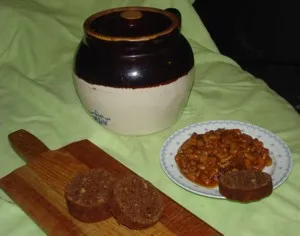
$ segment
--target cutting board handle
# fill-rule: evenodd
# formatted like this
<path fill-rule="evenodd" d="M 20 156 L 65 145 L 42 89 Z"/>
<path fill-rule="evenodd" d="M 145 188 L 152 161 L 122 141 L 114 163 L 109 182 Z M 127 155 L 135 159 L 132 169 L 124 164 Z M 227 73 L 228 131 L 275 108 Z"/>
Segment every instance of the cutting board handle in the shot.
<path fill-rule="evenodd" d="M 25 130 L 21 129 L 9 134 L 8 138 L 12 147 L 18 155 L 20 155 L 26 162 L 30 162 L 37 158 L 41 153 L 49 151 L 49 148 L 40 140 L 32 134 Z"/>

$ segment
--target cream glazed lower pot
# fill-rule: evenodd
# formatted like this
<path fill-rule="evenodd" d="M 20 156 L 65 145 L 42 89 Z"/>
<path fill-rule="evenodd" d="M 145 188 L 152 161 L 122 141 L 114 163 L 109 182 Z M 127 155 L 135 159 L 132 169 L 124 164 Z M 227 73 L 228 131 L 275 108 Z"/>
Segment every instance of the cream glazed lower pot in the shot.
<path fill-rule="evenodd" d="M 180 116 L 187 102 L 194 80 L 194 59 L 192 50 L 188 42 L 180 32 L 181 19 L 180 14 L 176 9 L 163 10 L 143 7 L 129 7 L 125 8 L 116 8 L 97 13 L 89 17 L 84 24 L 85 34 L 76 52 L 74 70 L 75 85 L 80 99 L 84 107 L 88 112 L 99 124 L 116 133 L 126 135 L 145 135 L 163 130 L 174 124 Z"/>

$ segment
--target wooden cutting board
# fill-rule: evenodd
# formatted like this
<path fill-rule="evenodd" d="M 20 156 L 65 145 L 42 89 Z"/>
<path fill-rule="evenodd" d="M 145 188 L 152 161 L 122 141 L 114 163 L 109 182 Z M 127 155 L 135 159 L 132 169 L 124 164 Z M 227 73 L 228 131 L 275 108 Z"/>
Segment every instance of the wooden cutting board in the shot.
<path fill-rule="evenodd" d="M 64 189 L 67 182 L 76 174 L 80 171 L 90 168 L 102 167 L 112 172 L 119 178 L 133 172 L 120 163 L 88 140 L 84 140 L 72 143 L 57 150 L 50 150 L 36 137 L 24 130 L 19 130 L 9 135 L 9 139 L 12 147 L 26 162 L 26 165 L 17 169 L 0 180 L 0 187 L 33 219 L 44 231 L 48 235 L 53 235 L 57 236 L 64 235 L 128 235 L 194 235 L 208 235 L 213 236 L 222 234 L 185 209 L 167 196 L 161 192 L 164 203 L 164 212 L 159 222 L 150 228 L 143 230 L 131 230 L 117 223 L 113 217 L 107 220 L 96 223 L 84 223 L 77 220 L 71 216 L 68 212 L 64 197 Z"/>

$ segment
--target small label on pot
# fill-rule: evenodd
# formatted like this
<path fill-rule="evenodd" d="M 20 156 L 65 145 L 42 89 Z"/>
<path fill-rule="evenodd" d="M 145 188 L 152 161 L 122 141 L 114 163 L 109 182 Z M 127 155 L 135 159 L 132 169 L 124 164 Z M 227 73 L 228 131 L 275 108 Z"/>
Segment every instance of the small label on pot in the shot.
<path fill-rule="evenodd" d="M 107 125 L 110 120 L 110 118 L 106 118 L 96 110 L 92 111 L 90 111 L 90 113 L 94 119 L 96 121 L 102 125 L 108 126 Z"/>

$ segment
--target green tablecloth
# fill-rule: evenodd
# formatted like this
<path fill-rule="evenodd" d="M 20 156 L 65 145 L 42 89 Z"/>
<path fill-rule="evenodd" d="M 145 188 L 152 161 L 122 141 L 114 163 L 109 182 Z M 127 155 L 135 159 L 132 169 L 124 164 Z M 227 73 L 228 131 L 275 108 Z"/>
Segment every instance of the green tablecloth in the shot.
<path fill-rule="evenodd" d="M 127 166 L 151 182 L 185 207 L 226 235 L 297 235 L 300 228 L 300 117 L 289 105 L 262 82 L 240 69 L 236 63 L 220 54 L 200 20 L 188 0 L 118 0 L 106 1 L 54 0 L 50 1 L 34 0 L 29 1 L 9 0 L 0 0 L 0 7 L 0 174 L 1 178 L 24 163 L 10 147 L 7 138 L 8 134 L 20 128 L 26 129 L 42 139 L 50 148 L 55 149 L 77 140 L 87 138 L 115 157 Z M 176 7 L 181 11 L 183 19 L 182 32 L 189 40 L 194 50 L 196 66 L 196 80 L 187 106 L 181 118 L 175 125 L 160 133 L 141 137 L 123 137 L 109 132 L 92 120 L 83 109 L 76 95 L 72 79 L 72 60 L 77 46 L 82 36 L 82 22 L 92 13 L 108 8 L 129 5 L 141 5 L 161 8 Z M 280 137 L 288 144 L 293 156 L 293 170 L 287 181 L 273 192 L 271 197 L 259 202 L 250 204 L 242 204 L 202 197 L 189 192 L 175 185 L 164 173 L 160 166 L 159 155 L 162 144 L 169 135 L 188 124 L 217 119 L 227 119 L 245 121 L 266 128 Z M 0 235 L 31 235 L 43 235 L 42 231 L 28 218 L 24 212 L 1 191 L 0 196 Z"/>

